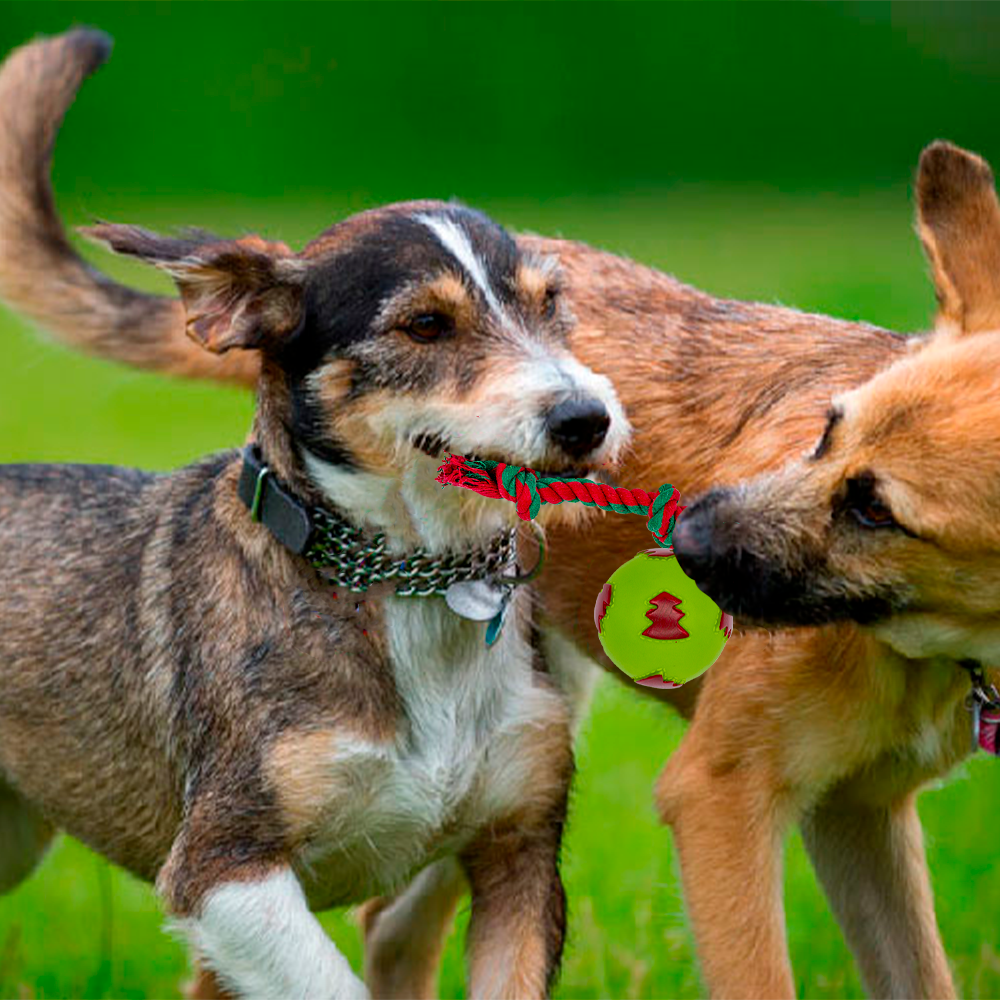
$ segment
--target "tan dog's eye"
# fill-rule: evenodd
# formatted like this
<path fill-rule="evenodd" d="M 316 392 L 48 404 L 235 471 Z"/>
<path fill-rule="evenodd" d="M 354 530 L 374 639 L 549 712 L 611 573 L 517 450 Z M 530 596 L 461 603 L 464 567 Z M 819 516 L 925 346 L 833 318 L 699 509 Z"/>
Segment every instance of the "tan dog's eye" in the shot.
<path fill-rule="evenodd" d="M 862 507 L 852 507 L 851 512 L 860 525 L 872 528 L 892 526 L 896 523 L 890 508 L 877 499 L 873 499 Z"/>
<path fill-rule="evenodd" d="M 873 473 L 868 472 L 848 481 L 845 507 L 857 523 L 866 528 L 896 527 L 898 524 L 889 506 L 879 499 L 876 493 L 876 482 Z"/>
<path fill-rule="evenodd" d="M 550 287 L 545 292 L 542 303 L 542 317 L 548 320 L 554 318 L 558 306 L 559 290 L 554 287 Z"/>
<path fill-rule="evenodd" d="M 419 315 L 412 319 L 404 328 L 408 335 L 416 341 L 426 343 L 450 335 L 454 332 L 454 325 L 450 317 L 440 313 L 428 313 Z"/>

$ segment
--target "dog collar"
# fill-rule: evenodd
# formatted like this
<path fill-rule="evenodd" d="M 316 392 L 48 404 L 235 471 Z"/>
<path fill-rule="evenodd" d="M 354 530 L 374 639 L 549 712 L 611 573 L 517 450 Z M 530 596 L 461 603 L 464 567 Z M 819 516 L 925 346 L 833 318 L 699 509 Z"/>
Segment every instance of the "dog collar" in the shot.
<path fill-rule="evenodd" d="M 1000 756 L 1000 691 L 988 680 L 981 664 L 974 660 L 961 660 L 958 664 L 970 674 L 971 690 L 966 700 L 966 706 L 970 712 L 972 725 L 972 751 L 981 749 L 994 756 Z"/>
<path fill-rule="evenodd" d="M 400 556 L 386 554 L 385 537 L 381 532 L 369 538 L 358 528 L 329 508 L 307 506 L 281 483 L 265 462 L 258 445 L 252 444 L 244 449 L 238 492 L 252 519 L 264 525 L 280 543 L 295 554 L 301 555 L 329 581 L 353 591 L 364 592 L 372 585 L 384 581 L 397 580 L 396 594 L 400 596 L 443 596 L 453 584 L 497 578 L 516 561 L 516 528 L 506 529 L 496 535 L 486 547 L 473 548 L 463 553 L 441 555 L 419 548 Z"/>

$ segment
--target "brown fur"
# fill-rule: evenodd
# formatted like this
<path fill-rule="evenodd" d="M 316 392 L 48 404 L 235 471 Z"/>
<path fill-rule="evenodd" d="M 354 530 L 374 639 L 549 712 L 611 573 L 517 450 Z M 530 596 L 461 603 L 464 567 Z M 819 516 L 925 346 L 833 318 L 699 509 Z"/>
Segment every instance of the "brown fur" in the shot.
<path fill-rule="evenodd" d="M 565 800 L 551 809 L 549 824 L 537 835 L 526 839 L 522 825 L 516 819 L 508 825 L 499 825 L 485 833 L 464 862 L 471 891 L 473 912 L 469 927 L 470 985 L 475 994 L 486 997 L 533 997 L 549 995 L 560 962 L 564 943 L 566 899 L 562 885 L 553 878 L 565 813 Z"/>
<path fill-rule="evenodd" d="M 184 985 L 184 996 L 190 1000 L 233 1000 L 233 995 L 224 988 L 215 973 L 200 966 L 196 966 L 193 977 Z"/>
<path fill-rule="evenodd" d="M 737 636 L 702 682 L 674 692 L 642 691 L 681 705 L 693 724 L 657 784 L 657 806 L 677 836 L 685 887 L 705 974 L 713 995 L 776 996 L 793 994 L 781 905 L 781 840 L 788 823 L 801 821 L 807 846 L 870 991 L 878 995 L 949 996 L 954 990 L 936 926 L 914 802 L 914 791 L 968 753 L 968 721 L 962 703 L 968 682 L 955 665 L 903 656 L 874 631 L 848 622 Z M 577 321 L 570 338 L 576 355 L 614 380 L 635 428 L 633 452 L 619 470 L 620 482 L 651 487 L 669 479 L 686 497 L 781 469 L 790 458 L 816 449 L 831 397 L 865 383 L 908 353 L 905 340 L 883 330 L 769 306 L 717 300 L 648 269 L 575 243 L 522 236 L 521 246 L 560 256 L 565 298 Z M 800 463 L 778 479 L 726 494 L 731 511 L 752 501 L 761 551 L 786 568 L 819 551 L 835 568 L 817 586 L 818 598 L 867 595 L 874 583 L 886 583 L 892 600 L 937 606 L 966 626 L 990 614 L 996 589 L 991 557 L 997 500 L 988 490 L 995 450 L 981 437 L 993 411 L 987 384 L 995 365 L 975 366 L 959 343 L 941 340 L 844 401 L 848 411 L 813 464 Z M 997 327 L 997 206 L 988 168 L 979 158 L 937 143 L 924 155 L 918 180 L 919 226 L 941 301 L 940 328 L 953 336 Z M 552 623 L 604 664 L 591 622 L 595 589 L 626 556 L 649 543 L 639 519 L 599 518 L 589 525 L 585 547 L 571 529 L 555 529 L 542 590 Z M 170 320 L 123 337 L 116 315 L 97 314 L 92 336 L 55 325 L 61 337 L 108 357 L 169 372 L 252 383 L 253 364 L 233 354 L 210 360 L 186 341 L 177 308 L 156 305 Z M 374 905 L 367 920 L 370 970 L 391 966 L 408 988 L 427 981 L 427 950 L 405 953 L 406 927 L 418 927 L 425 942 L 449 920 L 461 879 L 441 877 L 422 887 L 425 895 Z M 948 543 L 941 551 L 875 535 L 862 546 L 835 532 L 828 551 L 822 528 L 852 473 L 880 472 L 887 460 L 894 472 L 878 479 L 901 520 Z M 56 280 L 49 295 L 32 295 L 32 309 L 66 294 Z M 46 256 L 30 274 L 33 284 L 59 262 Z M 390 934 L 378 933 L 391 913 L 402 915 Z M 727 539 L 713 530 L 714 545 L 724 552 Z M 974 349 L 994 351 L 989 334 Z M 7 174 L 4 186 L 23 183 Z"/>
<path fill-rule="evenodd" d="M 292 730 L 282 735 L 266 753 L 264 767 L 270 784 L 276 791 L 279 805 L 290 840 L 302 845 L 321 824 L 327 803 L 350 791 L 350 773 L 339 773 L 329 762 L 338 758 L 338 744 L 348 744 L 353 736 L 341 726 L 316 729 Z"/>
<path fill-rule="evenodd" d="M 955 332 L 978 332 L 1000 328 L 1000 210 L 990 166 L 981 158 L 944 142 L 935 142 L 922 152 L 916 192 L 919 213 L 917 229 L 931 265 L 939 307 L 939 327 Z"/>
<path fill-rule="evenodd" d="M 365 941 L 365 979 L 374 997 L 396 997 L 408 1000 L 432 1000 L 439 995 L 437 986 L 439 965 L 449 927 L 462 897 L 468 890 L 467 880 L 459 864 L 449 858 L 428 868 L 417 877 L 415 890 L 391 899 L 382 897 L 370 900 L 359 909 L 359 920 Z"/>

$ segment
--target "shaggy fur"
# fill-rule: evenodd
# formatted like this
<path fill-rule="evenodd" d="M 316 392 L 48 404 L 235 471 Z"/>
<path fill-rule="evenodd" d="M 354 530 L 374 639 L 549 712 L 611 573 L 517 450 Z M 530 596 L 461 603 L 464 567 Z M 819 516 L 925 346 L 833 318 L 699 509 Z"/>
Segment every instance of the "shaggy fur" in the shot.
<path fill-rule="evenodd" d="M 30 871 L 55 828 L 65 829 L 143 879 L 155 880 L 167 907 L 214 978 L 199 976 L 197 989 L 257 996 L 363 996 L 367 991 L 309 912 L 400 890 L 427 865 L 449 857 L 471 884 L 470 993 L 480 996 L 541 997 L 558 972 L 565 928 L 565 899 L 557 866 L 572 766 L 570 704 L 549 673 L 528 587 L 513 588 L 503 631 L 488 647 L 483 625 L 458 617 L 439 596 L 399 596 L 390 582 L 354 595 L 279 543 L 239 499 L 240 454 L 228 451 L 167 476 L 96 466 L 0 466 L 0 541 L 7 583 L 0 591 L 0 889 L 9 889 Z M 487 217 L 459 206 L 422 202 L 387 206 L 338 223 L 299 252 L 253 237 L 227 241 L 203 233 L 169 239 L 133 226 L 100 224 L 87 234 L 170 273 L 184 308 L 152 303 L 153 323 L 175 315 L 206 356 L 253 350 L 260 358 L 252 437 L 273 476 L 306 505 L 331 508 L 401 558 L 415 547 L 447 560 L 485 545 L 510 528 L 512 509 L 433 483 L 438 451 L 476 453 L 565 475 L 613 461 L 629 430 L 609 381 L 576 361 L 565 343 L 572 318 L 560 301 L 557 263 L 524 249 Z M 108 50 L 103 35 L 80 31 L 18 51 L 0 72 L 0 106 L 7 118 L 2 226 L 4 289 L 14 302 L 63 331 L 58 315 L 93 313 L 93 331 L 113 312 L 121 320 L 110 337 L 126 337 L 143 302 L 85 269 L 53 226 L 51 196 L 37 169 L 75 84 Z M 38 254 L 45 254 L 57 304 L 28 301 Z M 44 117 L 32 131 L 27 108 Z"/>

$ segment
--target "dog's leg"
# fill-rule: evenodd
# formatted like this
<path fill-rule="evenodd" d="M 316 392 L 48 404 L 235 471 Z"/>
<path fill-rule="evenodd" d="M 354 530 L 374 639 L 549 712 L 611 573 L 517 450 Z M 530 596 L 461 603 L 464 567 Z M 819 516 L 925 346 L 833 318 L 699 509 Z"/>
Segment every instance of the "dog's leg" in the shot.
<path fill-rule="evenodd" d="M 586 716 L 595 687 L 603 672 L 599 666 L 543 617 L 541 624 L 540 639 L 544 661 L 553 679 L 565 698 L 569 710 L 572 729 L 575 737 Z"/>
<path fill-rule="evenodd" d="M 459 902 L 469 886 L 456 858 L 445 858 L 424 869 L 403 892 L 394 897 L 368 901 L 359 912 L 365 943 L 366 982 L 373 996 L 385 1000 L 392 998 L 419 1000 L 436 996 L 438 971 L 441 954 Z"/>
<path fill-rule="evenodd" d="M 533 831 L 515 823 L 487 830 L 465 853 L 462 859 L 472 890 L 472 910 L 467 942 L 470 998 L 511 998 L 526 1000 L 548 996 L 558 973 L 565 936 L 566 900 L 559 872 L 559 854 L 565 803 L 544 828 Z"/>
<path fill-rule="evenodd" d="M 787 948 L 782 893 L 782 840 L 791 811 L 775 790 L 780 786 L 751 763 L 720 772 L 704 765 L 712 756 L 692 727 L 657 783 L 656 798 L 662 818 L 672 826 L 682 874 L 685 896 L 706 984 L 712 996 L 731 998 L 794 998 L 794 982 Z"/>
<path fill-rule="evenodd" d="M 366 981 L 373 996 L 381 998 L 422 998 L 435 996 L 440 957 L 459 902 L 468 889 L 468 882 L 456 860 L 448 858 L 429 866 L 398 896 L 370 900 L 359 909 L 359 918 L 365 938 Z M 595 684 L 601 675 L 600 668 L 547 622 L 541 632 L 542 649 L 549 672 L 565 698 L 574 732 L 578 729 L 585 716 Z"/>
<path fill-rule="evenodd" d="M 956 995 L 937 925 L 924 850 L 921 826 L 912 794 L 891 806 L 857 803 L 841 793 L 824 801 L 806 817 L 802 825 L 805 842 L 818 876 L 859 965 L 867 992 L 873 997 L 944 998 Z"/>
<path fill-rule="evenodd" d="M 31 873 L 44 855 L 54 835 L 54 828 L 41 817 L 29 803 L 0 780 L 0 894 L 10 891 Z"/>
<path fill-rule="evenodd" d="M 194 950 L 199 964 L 215 973 L 224 990 L 250 997 L 327 998 L 367 998 L 369 993 L 309 909 L 300 883 L 289 867 L 279 867 L 230 870 L 212 878 L 169 861 L 159 884 Z"/>

